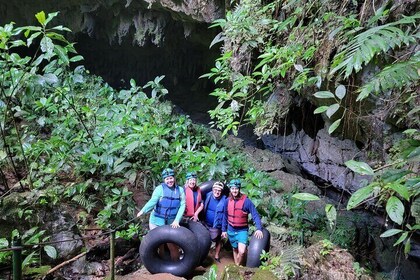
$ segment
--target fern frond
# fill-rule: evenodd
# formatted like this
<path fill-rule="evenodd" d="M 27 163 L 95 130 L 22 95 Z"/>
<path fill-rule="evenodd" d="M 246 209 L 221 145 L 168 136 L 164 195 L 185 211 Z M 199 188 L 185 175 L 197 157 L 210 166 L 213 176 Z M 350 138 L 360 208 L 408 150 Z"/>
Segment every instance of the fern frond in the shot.
<path fill-rule="evenodd" d="M 405 32 L 397 26 L 410 25 L 415 24 L 420 17 L 420 13 L 418 13 L 413 16 L 405 17 L 398 21 L 371 28 L 359 34 L 346 46 L 344 50 L 339 53 L 334 57 L 332 65 L 337 65 L 330 71 L 330 76 L 339 71 L 340 75 L 344 72 L 344 77 L 347 78 L 355 71 L 356 73 L 362 69 L 362 66 L 368 64 L 374 56 L 380 53 L 385 53 L 391 49 L 412 43 L 415 43 L 419 37 L 418 33 L 412 34 Z"/>
<path fill-rule="evenodd" d="M 376 93 L 374 94 L 396 88 L 401 88 L 409 85 L 419 80 L 420 62 L 420 52 L 418 52 L 407 61 L 397 63 L 390 65 L 386 67 L 380 72 L 370 81 L 366 84 L 359 90 L 360 92 L 356 100 L 359 101 L 365 99 L 371 93 Z"/>
<path fill-rule="evenodd" d="M 88 198 L 83 194 L 77 194 L 72 197 L 73 202 L 74 201 L 87 210 L 88 214 L 96 205 L 96 202 L 90 197 Z"/>

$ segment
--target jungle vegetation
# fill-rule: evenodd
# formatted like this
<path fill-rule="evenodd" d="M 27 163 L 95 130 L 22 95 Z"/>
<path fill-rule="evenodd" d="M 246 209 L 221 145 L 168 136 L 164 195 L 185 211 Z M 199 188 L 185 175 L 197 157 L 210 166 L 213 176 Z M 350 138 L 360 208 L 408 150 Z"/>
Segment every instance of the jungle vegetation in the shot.
<path fill-rule="evenodd" d="M 265 255 L 265 268 L 273 270 L 279 277 L 287 279 L 296 275 L 299 268 L 297 257 L 301 246 L 307 245 L 311 225 L 319 224 L 319 230 L 335 243 L 345 247 L 348 239 L 335 240 L 340 230 L 334 206 L 326 208 L 326 218 L 306 213 L 304 206 L 315 197 L 306 194 L 273 196 L 269 195 L 276 183 L 265 174 L 256 171 L 238 151 L 228 149 L 208 133 L 207 128 L 193 124 L 188 117 L 174 114 L 172 104 L 165 100 L 166 90 L 163 85 L 163 75 L 144 85 L 138 85 L 131 79 L 129 89 L 115 90 L 83 67 L 83 57 L 77 54 L 74 44 L 65 39 L 68 28 L 51 24 L 58 13 L 39 12 L 36 16 L 39 26 L 16 27 L 13 22 L 0 27 L 0 134 L 0 181 L 3 186 L 1 200 L 17 192 L 31 193 L 17 208 L 3 209 L 3 217 L 31 221 L 39 207 L 52 207 L 65 203 L 80 209 L 104 230 L 122 224 L 135 216 L 136 206 L 133 201 L 133 186 L 149 189 L 148 182 L 159 182 L 160 171 L 167 166 L 174 167 L 181 178 L 189 170 L 199 171 L 200 180 L 238 176 L 244 178 L 246 192 L 256 204 L 266 223 L 289 228 L 283 237 L 286 244 L 298 246 L 278 256 Z M 362 162 L 349 161 L 345 164 L 355 172 L 373 176 L 350 199 L 347 209 L 352 209 L 363 204 L 384 212 L 388 218 L 389 228 L 382 237 L 398 236 L 395 246 L 404 246 L 405 254 L 410 251 L 410 238 L 420 227 L 420 199 L 419 156 L 420 152 L 419 113 L 419 12 L 387 0 L 376 6 L 367 1 L 264 1 L 246 0 L 229 4 L 225 18 L 216 20 L 212 25 L 222 31 L 212 42 L 213 47 L 221 45 L 221 54 L 208 74 L 202 75 L 215 81 L 216 87 L 212 94 L 218 98 L 219 105 L 209 112 L 214 126 L 226 134 L 230 132 L 236 133 L 241 125 L 249 123 L 255 126 L 255 133 L 260 136 L 275 132 L 286 119 L 290 106 L 298 100 L 305 100 L 315 104 L 314 114 L 322 114 L 329 132 L 338 137 L 363 137 L 369 124 L 379 113 L 373 109 L 379 104 L 386 104 L 380 112 L 384 119 L 390 119 L 402 133 L 380 165 L 372 166 Z M 48 239 L 48 233 L 35 226 L 27 229 L 22 222 L 20 226 L 0 238 L 0 248 L 8 247 L 13 236 L 20 236 L 29 244 Z M 134 224 L 117 234 L 122 237 L 130 238 L 141 231 L 140 225 Z M 26 266 L 41 262 L 41 252 L 26 252 Z M 0 263 L 10 264 L 11 253 L 0 252 Z M 51 258 L 56 255 L 53 247 L 45 247 L 45 251 Z M 331 240 L 323 242 L 326 255 L 331 249 Z M 87 219 L 80 219 L 79 227 L 86 226 Z"/>

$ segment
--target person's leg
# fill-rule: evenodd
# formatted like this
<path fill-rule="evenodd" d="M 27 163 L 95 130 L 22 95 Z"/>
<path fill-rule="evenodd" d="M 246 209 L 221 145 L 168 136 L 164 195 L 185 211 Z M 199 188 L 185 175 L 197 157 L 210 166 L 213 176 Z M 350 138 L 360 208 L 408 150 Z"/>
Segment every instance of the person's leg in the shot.
<path fill-rule="evenodd" d="M 244 230 L 237 232 L 236 239 L 237 237 L 238 247 L 237 245 L 238 250 L 237 253 L 237 257 L 235 260 L 237 265 L 242 265 L 245 255 L 248 243 L 248 232 L 247 230 Z"/>
<path fill-rule="evenodd" d="M 235 264 L 238 265 L 242 265 L 244 258 L 247 246 L 246 245 L 242 243 L 238 243 L 237 256 L 235 259 Z"/>
<path fill-rule="evenodd" d="M 228 238 L 231 244 L 233 251 L 233 255 L 235 263 L 236 265 L 237 261 L 238 249 L 237 232 L 236 231 L 232 231 L 228 230 L 227 232 L 228 234 Z"/>
<path fill-rule="evenodd" d="M 220 259 L 220 256 L 219 256 L 221 248 L 221 241 L 220 239 L 216 241 L 215 252 L 215 259 Z"/>

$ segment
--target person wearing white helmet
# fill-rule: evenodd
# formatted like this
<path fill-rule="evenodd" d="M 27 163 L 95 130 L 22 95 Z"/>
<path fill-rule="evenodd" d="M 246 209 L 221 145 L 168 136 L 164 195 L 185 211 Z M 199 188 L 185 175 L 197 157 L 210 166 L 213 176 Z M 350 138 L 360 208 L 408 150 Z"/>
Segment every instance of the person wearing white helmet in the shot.
<path fill-rule="evenodd" d="M 224 205 L 225 205 L 226 196 L 222 194 L 224 187 L 223 182 L 215 182 L 212 187 L 212 192 L 209 192 L 206 196 L 205 203 L 204 201 L 205 216 L 204 225 L 208 228 L 210 233 L 211 239 L 216 244 L 215 249 L 215 253 L 214 257 L 215 261 L 220 262 L 220 256 L 219 256 L 221 248 L 221 232 L 222 222 L 224 217 L 225 211 Z"/>

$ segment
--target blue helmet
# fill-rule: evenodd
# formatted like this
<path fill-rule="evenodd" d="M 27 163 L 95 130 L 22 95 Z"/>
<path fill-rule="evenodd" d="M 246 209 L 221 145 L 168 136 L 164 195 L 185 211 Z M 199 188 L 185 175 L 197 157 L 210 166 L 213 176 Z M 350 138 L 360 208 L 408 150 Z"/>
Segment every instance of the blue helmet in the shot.
<path fill-rule="evenodd" d="M 188 172 L 186 175 L 186 180 L 188 180 L 192 178 L 197 178 L 197 174 L 194 172 Z"/>
<path fill-rule="evenodd" d="M 174 177 L 175 175 L 174 170 L 170 168 L 167 168 L 163 170 L 162 173 L 162 178 L 164 179 L 171 176 Z"/>
<path fill-rule="evenodd" d="M 228 183 L 229 188 L 234 187 L 241 188 L 241 181 L 238 179 L 232 179 L 229 183 L 229 185 Z"/>

